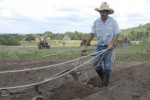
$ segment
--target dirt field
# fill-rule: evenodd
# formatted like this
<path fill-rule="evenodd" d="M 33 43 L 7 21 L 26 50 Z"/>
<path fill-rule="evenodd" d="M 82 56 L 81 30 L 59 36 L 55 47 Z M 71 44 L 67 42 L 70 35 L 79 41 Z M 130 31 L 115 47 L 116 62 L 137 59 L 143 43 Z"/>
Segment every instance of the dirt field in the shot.
<path fill-rule="evenodd" d="M 79 82 L 74 82 L 74 81 L 71 75 L 69 74 L 56 80 L 54 80 L 40 86 L 39 87 L 39 92 L 38 90 L 37 92 L 35 87 L 30 89 L 24 90 L 20 90 L 16 91 L 16 89 L 14 89 L 10 90 L 10 95 L 8 96 L 0 96 L 0 100 L 35 100 L 35 97 L 40 96 L 41 96 L 46 100 L 150 100 L 150 62 L 128 62 L 114 61 L 112 64 L 112 71 L 110 79 L 110 83 L 108 87 L 99 87 L 100 83 L 100 81 L 95 71 L 92 77 L 89 81 L 87 85 L 85 82 L 85 76 L 83 72 L 79 77 Z M 10 73 L 1 74 L 0 77 L 1 81 L 0 82 L 0 88 L 4 87 L 8 87 L 24 85 L 42 81 L 44 80 L 59 70 L 60 69 L 53 68 L 49 69 L 44 69 L 26 72 Z M 26 61 L 21 61 L 23 60 L 17 61 L 8 60 L 6 61 L 0 61 L 0 71 L 9 70 L 24 69 L 43 66 L 50 65 L 61 62 L 62 61 Z M 93 70 L 91 69 L 87 71 L 90 74 Z M 37 99 L 40 100 L 44 100 L 42 99 Z M 59 68 L 62 69 L 64 68 Z"/>

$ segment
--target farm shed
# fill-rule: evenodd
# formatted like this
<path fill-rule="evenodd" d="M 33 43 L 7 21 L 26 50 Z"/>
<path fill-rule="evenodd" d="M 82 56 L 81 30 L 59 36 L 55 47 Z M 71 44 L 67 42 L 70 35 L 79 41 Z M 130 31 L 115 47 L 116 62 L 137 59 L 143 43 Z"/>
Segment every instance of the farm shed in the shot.
<path fill-rule="evenodd" d="M 66 34 L 63 38 L 63 40 L 71 40 L 71 38 L 67 35 Z"/>

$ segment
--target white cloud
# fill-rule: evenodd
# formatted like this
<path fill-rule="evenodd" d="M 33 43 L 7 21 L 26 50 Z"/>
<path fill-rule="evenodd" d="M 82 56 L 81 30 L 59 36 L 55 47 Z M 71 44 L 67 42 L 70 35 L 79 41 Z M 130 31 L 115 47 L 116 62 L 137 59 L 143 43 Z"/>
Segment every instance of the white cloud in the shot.
<path fill-rule="evenodd" d="M 98 0 L 46 0 L 1 0 L 0 3 L 0 33 L 7 32 L 31 33 L 38 33 L 47 31 L 51 31 L 55 33 L 60 32 L 60 33 L 68 31 L 77 31 L 75 30 L 82 32 L 90 32 L 91 26 L 93 21 L 98 17 L 99 17 L 99 13 L 95 12 L 93 8 L 99 7 L 102 1 Z M 121 29 L 137 26 L 140 24 L 142 24 L 150 22 L 150 10 L 150 2 L 147 0 L 123 0 L 125 1 L 119 0 L 106 0 L 104 1 L 108 2 L 109 6 L 115 10 L 115 13 L 111 16 L 115 18 L 118 22 L 119 25 Z"/>

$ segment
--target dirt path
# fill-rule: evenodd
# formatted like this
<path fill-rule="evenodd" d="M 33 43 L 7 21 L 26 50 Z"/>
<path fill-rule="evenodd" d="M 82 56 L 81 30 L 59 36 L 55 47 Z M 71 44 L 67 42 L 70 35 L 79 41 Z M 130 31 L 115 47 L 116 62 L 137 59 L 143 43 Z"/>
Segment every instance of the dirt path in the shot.
<path fill-rule="evenodd" d="M 90 78 L 89 84 L 85 84 L 82 82 L 73 82 L 70 75 L 68 75 L 57 80 L 48 83 L 40 87 L 39 86 L 40 90 L 41 94 L 39 94 L 45 98 L 45 100 L 101 100 L 150 100 L 150 76 L 149 78 L 150 72 L 150 62 L 113 62 L 112 75 L 111 73 L 110 85 L 106 88 L 100 88 L 99 86 L 100 82 L 96 74 L 95 73 L 91 79 Z M 35 71 L 34 74 L 31 72 L 23 72 L 20 74 L 17 73 L 13 74 L 14 73 L 7 75 L 8 74 L 0 75 L 1 82 L 0 80 L 0 87 L 11 86 L 13 86 L 22 84 L 29 84 L 32 82 L 36 82 L 37 78 L 39 82 L 44 80 L 42 79 L 58 70 L 54 69 L 48 70 L 44 69 L 39 71 Z M 19 66 L 18 62 L 13 62 L 11 61 L 7 62 L 1 61 L 0 68 L 0 70 L 19 69 L 21 64 L 23 68 L 28 68 L 29 66 L 34 67 L 36 64 L 36 66 L 40 66 L 44 64 L 47 65 L 51 63 L 52 64 L 56 63 L 57 62 L 52 62 L 46 61 L 42 62 L 34 61 L 22 61 Z M 19 92 L 17 94 L 13 94 L 5 97 L 0 96 L 0 100 L 33 100 L 34 97 L 39 95 L 35 90 L 35 88 L 21 92 L 23 93 Z M 37 76 L 37 73 L 39 76 L 39 73 L 41 77 Z"/>

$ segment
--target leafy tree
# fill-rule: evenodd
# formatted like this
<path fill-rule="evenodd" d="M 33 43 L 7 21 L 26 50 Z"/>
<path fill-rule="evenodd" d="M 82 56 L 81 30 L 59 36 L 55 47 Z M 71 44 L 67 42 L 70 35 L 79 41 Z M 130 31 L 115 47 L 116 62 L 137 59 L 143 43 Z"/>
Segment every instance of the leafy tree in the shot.
<path fill-rule="evenodd" d="M 54 39 L 58 40 L 62 40 L 63 36 L 63 34 L 62 34 L 56 33 L 58 34 L 54 34 Z"/>
<path fill-rule="evenodd" d="M 150 37 L 150 32 L 145 32 L 144 37 L 144 39 L 146 39 Z"/>
<path fill-rule="evenodd" d="M 52 40 L 54 38 L 54 34 L 52 33 L 53 32 L 47 31 L 43 33 L 43 36 L 48 37 L 50 37 Z"/>
<path fill-rule="evenodd" d="M 150 32 L 150 25 L 148 24 L 146 28 L 146 31 L 149 32 Z"/>
<path fill-rule="evenodd" d="M 20 42 L 19 37 L 16 36 L 11 34 L 4 34 L 0 35 L 0 43 L 1 45 L 14 46 L 20 45 Z"/>
<path fill-rule="evenodd" d="M 25 41 L 30 41 L 35 40 L 35 38 L 32 34 L 28 34 L 26 35 L 25 36 Z"/>
<path fill-rule="evenodd" d="M 131 38 L 132 40 L 136 40 L 136 34 L 134 30 L 133 30 L 129 33 L 131 34 Z"/>

